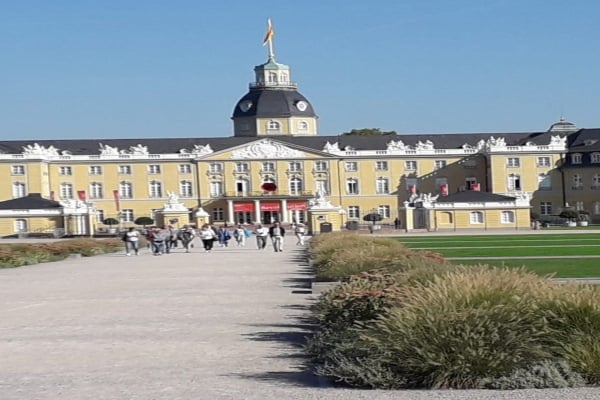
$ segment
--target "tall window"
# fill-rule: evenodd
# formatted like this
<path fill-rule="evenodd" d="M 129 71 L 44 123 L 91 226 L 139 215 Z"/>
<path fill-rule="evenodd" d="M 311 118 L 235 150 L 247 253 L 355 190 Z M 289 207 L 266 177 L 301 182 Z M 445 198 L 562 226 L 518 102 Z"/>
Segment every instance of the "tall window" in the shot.
<path fill-rule="evenodd" d="M 11 170 L 12 175 L 25 175 L 25 166 L 23 165 L 12 165 Z"/>
<path fill-rule="evenodd" d="M 290 194 L 299 194 L 302 192 L 303 188 L 303 184 L 302 179 L 301 179 L 297 177 L 294 177 L 290 179 L 289 184 L 290 190 Z"/>
<path fill-rule="evenodd" d="M 222 195 L 223 193 L 223 186 L 222 182 L 211 182 L 210 185 L 210 196 L 213 197 L 218 197 Z"/>
<path fill-rule="evenodd" d="M 190 174 L 192 171 L 191 165 L 189 164 L 179 164 L 178 169 L 180 174 Z"/>
<path fill-rule="evenodd" d="M 152 164 L 148 165 L 148 173 L 151 174 L 160 174 L 161 172 L 161 165 L 157 164 Z"/>
<path fill-rule="evenodd" d="M 435 169 L 438 170 L 446 167 L 447 163 L 447 161 L 445 160 L 435 160 Z"/>
<path fill-rule="evenodd" d="M 193 196 L 193 189 L 192 182 L 188 180 L 184 180 L 180 182 L 179 189 L 180 196 L 188 198 Z"/>
<path fill-rule="evenodd" d="M 406 178 L 406 189 L 407 191 L 416 193 L 417 189 L 418 178 Z"/>
<path fill-rule="evenodd" d="M 512 191 L 516 191 L 521 190 L 521 180 L 520 175 L 516 174 L 509 174 L 508 177 L 508 185 L 507 183 L 508 190 Z"/>
<path fill-rule="evenodd" d="M 391 213 L 390 210 L 390 206 L 388 205 L 379 205 L 378 208 L 378 214 L 382 216 L 385 220 L 386 219 L 390 218 Z"/>
<path fill-rule="evenodd" d="M 591 162 L 594 163 L 600 163 L 600 153 L 595 152 L 597 153 L 591 153 Z"/>
<path fill-rule="evenodd" d="M 538 186 L 539 190 L 551 190 L 552 188 L 552 183 L 551 178 L 549 174 L 539 174 L 538 177 Z"/>
<path fill-rule="evenodd" d="M 379 194 L 388 194 L 389 192 L 389 180 L 386 178 L 382 177 L 378 177 L 376 180 L 376 193 Z"/>
<path fill-rule="evenodd" d="M 315 189 L 316 193 L 322 193 L 326 195 L 329 194 L 329 189 L 328 182 L 325 180 L 319 180 L 315 181 Z"/>
<path fill-rule="evenodd" d="M 413 160 L 409 160 L 405 161 L 405 170 L 412 171 L 416 171 L 417 169 L 417 161 Z"/>
<path fill-rule="evenodd" d="M 26 219 L 16 219 L 14 222 L 14 231 L 18 233 L 19 232 L 27 232 L 28 228 Z"/>
<path fill-rule="evenodd" d="M 118 174 L 125 175 L 131 175 L 132 171 L 132 169 L 131 165 L 119 165 L 118 168 Z"/>
<path fill-rule="evenodd" d="M 540 167 L 550 167 L 551 163 L 551 161 L 550 157 L 544 156 L 542 157 L 538 157 L 537 160 L 537 166 Z"/>
<path fill-rule="evenodd" d="M 508 158 L 507 159 L 507 167 L 519 167 L 520 165 L 520 159 L 516 157 L 510 157 Z"/>
<path fill-rule="evenodd" d="M 510 223 L 514 223 L 515 219 L 514 212 L 512 211 L 502 211 L 501 214 L 501 223 L 505 223 L 506 224 Z"/>
<path fill-rule="evenodd" d="M 574 174 L 572 177 L 572 189 L 577 190 L 581 190 L 583 187 L 582 176 L 579 174 Z"/>
<path fill-rule="evenodd" d="M 440 177 L 442 178 L 436 178 L 435 181 L 435 190 L 439 192 L 442 192 L 442 188 L 445 184 L 446 192 L 448 189 L 448 179 L 444 177 Z"/>
<path fill-rule="evenodd" d="M 102 175 L 102 166 L 96 165 L 91 165 L 93 166 L 89 166 L 89 175 Z"/>
<path fill-rule="evenodd" d="M 60 186 L 60 198 L 63 199 L 73 199 L 73 185 L 69 183 L 61 183 Z"/>
<path fill-rule="evenodd" d="M 240 178 L 236 180 L 236 190 L 239 196 L 240 195 L 246 195 L 249 189 L 249 183 L 248 179 Z"/>
<path fill-rule="evenodd" d="M 550 202 L 540 202 L 540 214 L 543 215 L 551 215 L 552 213 L 552 203 Z"/>
<path fill-rule="evenodd" d="M 353 172 L 358 170 L 358 163 L 356 162 L 346 162 L 345 165 L 345 171 L 349 172 Z"/>
<path fill-rule="evenodd" d="M 119 197 L 125 199 L 129 199 L 133 197 L 132 184 L 129 182 L 123 181 L 119 183 Z"/>
<path fill-rule="evenodd" d="M 595 201 L 593 205 L 593 213 L 596 215 L 600 215 L 600 201 Z"/>
<path fill-rule="evenodd" d="M 262 171 L 265 172 L 274 172 L 275 170 L 275 163 L 271 162 L 263 162 L 262 167 Z"/>
<path fill-rule="evenodd" d="M 134 220 L 134 210 L 132 209 L 122 209 L 120 213 L 120 218 L 122 222 L 133 222 Z"/>
<path fill-rule="evenodd" d="M 315 165 L 315 171 L 323 172 L 328 170 L 328 165 L 326 161 L 316 161 L 314 165 Z"/>
<path fill-rule="evenodd" d="M 279 132 L 280 128 L 280 123 L 272 120 L 268 122 L 267 126 L 267 130 L 271 132 Z"/>
<path fill-rule="evenodd" d="M 224 221 L 224 209 L 222 208 L 213 208 L 212 211 L 212 217 L 214 221 Z"/>
<path fill-rule="evenodd" d="M 465 179 L 465 189 L 468 190 L 472 190 L 474 184 L 477 184 L 477 178 L 475 177 L 468 177 L 466 178 Z"/>
<path fill-rule="evenodd" d="M 245 162 L 240 162 L 236 163 L 236 172 L 241 173 L 245 173 L 249 171 L 249 164 Z"/>
<path fill-rule="evenodd" d="M 60 166 L 59 169 L 59 175 L 68 176 L 72 175 L 72 167 L 70 166 Z"/>
<path fill-rule="evenodd" d="M 162 183 L 159 181 L 152 180 L 149 184 L 149 197 L 154 198 L 159 198 L 163 197 L 162 190 Z"/>
<path fill-rule="evenodd" d="M 350 178 L 346 180 L 346 190 L 347 194 L 359 194 L 359 183 L 358 179 L 354 178 Z"/>
<path fill-rule="evenodd" d="M 13 196 L 13 198 L 18 198 L 23 197 L 27 195 L 26 187 L 25 183 L 21 182 L 14 182 L 12 186 Z"/>
<path fill-rule="evenodd" d="M 581 164 L 582 162 L 582 155 L 578 153 L 571 155 L 571 160 L 572 164 Z"/>
<path fill-rule="evenodd" d="M 600 174 L 594 174 L 592 178 L 592 189 L 600 189 Z"/>
<path fill-rule="evenodd" d="M 358 206 L 349 206 L 348 209 L 348 217 L 351 218 L 357 219 L 360 218 L 360 207 Z"/>
<path fill-rule="evenodd" d="M 483 213 L 484 212 L 478 211 L 473 211 L 471 212 L 470 213 L 470 223 L 473 224 L 482 224 L 484 220 Z"/>
<path fill-rule="evenodd" d="M 96 182 L 92 182 L 90 185 L 90 198 L 95 199 L 99 199 L 103 198 L 103 187 L 102 183 Z"/>
<path fill-rule="evenodd" d="M 289 171 L 294 172 L 298 172 L 302 171 L 302 163 L 298 161 L 293 161 L 289 162 Z"/>
<path fill-rule="evenodd" d="M 221 163 L 214 162 L 209 164 L 209 172 L 212 173 L 222 173 L 223 169 L 223 164 Z"/>
<path fill-rule="evenodd" d="M 579 201 L 575 202 L 575 209 L 576 211 L 580 211 L 584 210 L 584 202 L 582 201 Z"/>
<path fill-rule="evenodd" d="M 388 169 L 388 162 L 386 161 L 376 161 L 375 165 L 375 169 L 378 171 L 387 171 Z"/>

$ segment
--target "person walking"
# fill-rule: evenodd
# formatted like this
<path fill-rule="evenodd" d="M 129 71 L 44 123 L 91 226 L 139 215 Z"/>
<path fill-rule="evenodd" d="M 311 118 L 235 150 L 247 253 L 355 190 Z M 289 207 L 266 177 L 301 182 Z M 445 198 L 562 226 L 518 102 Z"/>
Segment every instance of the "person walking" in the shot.
<path fill-rule="evenodd" d="M 178 238 L 182 243 L 183 247 L 186 251 L 186 253 L 190 253 L 190 247 L 193 247 L 193 243 L 192 243 L 195 237 L 195 232 L 192 226 L 184 225 L 183 228 L 178 231 Z"/>
<path fill-rule="evenodd" d="M 265 227 L 264 228 L 262 224 L 258 224 L 254 232 L 256 234 L 257 244 L 257 248 L 260 250 L 265 249 L 267 242 L 267 238 L 269 234 L 269 228 Z"/>
<path fill-rule="evenodd" d="M 245 228 L 241 226 L 243 225 L 238 225 L 236 229 L 233 232 L 234 240 L 235 238 L 238 248 L 239 246 L 244 247 L 245 245 L 245 241 L 246 237 Z"/>
<path fill-rule="evenodd" d="M 210 225 L 206 224 L 204 224 L 201 229 L 199 233 L 199 236 L 202 241 L 205 253 L 206 252 L 211 252 L 213 247 L 214 242 L 216 238 L 215 232 L 214 231 Z"/>
<path fill-rule="evenodd" d="M 126 233 L 124 234 L 123 239 L 125 243 L 126 253 L 127 256 L 130 256 L 132 251 L 137 256 L 139 252 L 139 239 L 140 235 L 138 231 L 134 227 L 130 227 Z"/>
<path fill-rule="evenodd" d="M 228 243 L 231 238 L 231 234 L 226 226 L 225 225 L 218 228 L 217 236 L 219 243 L 220 247 L 228 247 Z"/>
<path fill-rule="evenodd" d="M 169 233 L 164 229 L 157 228 L 159 229 L 154 230 L 152 236 L 152 241 L 154 248 L 154 255 L 162 255 L 165 251 L 165 243 L 170 237 Z"/>
<path fill-rule="evenodd" d="M 294 233 L 297 239 L 297 241 L 296 245 L 299 245 L 303 246 L 304 245 L 305 225 L 300 223 L 295 226 L 295 228 Z"/>
<path fill-rule="evenodd" d="M 285 233 L 285 229 L 281 226 L 279 222 L 275 222 L 269 229 L 269 235 L 271 238 L 275 253 L 276 252 L 283 252 L 283 240 Z"/>

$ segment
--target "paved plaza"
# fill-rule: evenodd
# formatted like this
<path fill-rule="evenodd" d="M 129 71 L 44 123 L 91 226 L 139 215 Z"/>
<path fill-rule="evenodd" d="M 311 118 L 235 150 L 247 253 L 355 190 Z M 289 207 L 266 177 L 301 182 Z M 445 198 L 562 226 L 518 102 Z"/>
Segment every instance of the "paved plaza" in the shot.
<path fill-rule="evenodd" d="M 302 251 L 290 240 L 284 252 L 276 253 L 271 249 L 258 251 L 250 242 L 246 248 L 217 248 L 211 253 L 201 252 L 197 245 L 189 255 L 178 249 L 171 255 L 153 256 L 146 249 L 137 257 L 127 257 L 122 253 L 86 258 L 72 258 L 59 262 L 0 270 L 0 400 L 106 400 L 288 399 L 559 399 L 599 399 L 598 389 L 499 392 L 487 391 L 375 391 L 335 388 L 306 371 L 300 346 L 310 327 L 306 320 L 308 307 L 315 299 L 308 290 L 310 277 L 307 273 Z"/>

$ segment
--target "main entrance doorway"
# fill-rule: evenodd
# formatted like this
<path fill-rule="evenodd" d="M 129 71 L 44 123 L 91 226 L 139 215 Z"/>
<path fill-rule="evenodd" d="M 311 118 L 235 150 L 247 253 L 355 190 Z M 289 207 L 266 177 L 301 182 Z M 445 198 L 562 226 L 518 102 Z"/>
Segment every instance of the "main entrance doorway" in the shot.
<path fill-rule="evenodd" d="M 262 214 L 262 223 L 267 224 L 271 224 L 277 221 L 280 221 L 280 215 L 278 211 L 263 211 Z"/>

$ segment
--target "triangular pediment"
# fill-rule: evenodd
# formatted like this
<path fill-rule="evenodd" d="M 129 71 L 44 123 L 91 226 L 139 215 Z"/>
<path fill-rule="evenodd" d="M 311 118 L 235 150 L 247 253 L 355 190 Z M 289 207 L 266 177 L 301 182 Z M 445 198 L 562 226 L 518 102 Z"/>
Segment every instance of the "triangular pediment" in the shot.
<path fill-rule="evenodd" d="M 307 148 L 269 138 L 260 139 L 237 146 L 222 150 L 209 155 L 204 159 L 246 159 L 250 160 L 255 159 L 297 159 L 319 157 L 319 158 L 328 157 L 332 157 L 332 155 Z"/>

